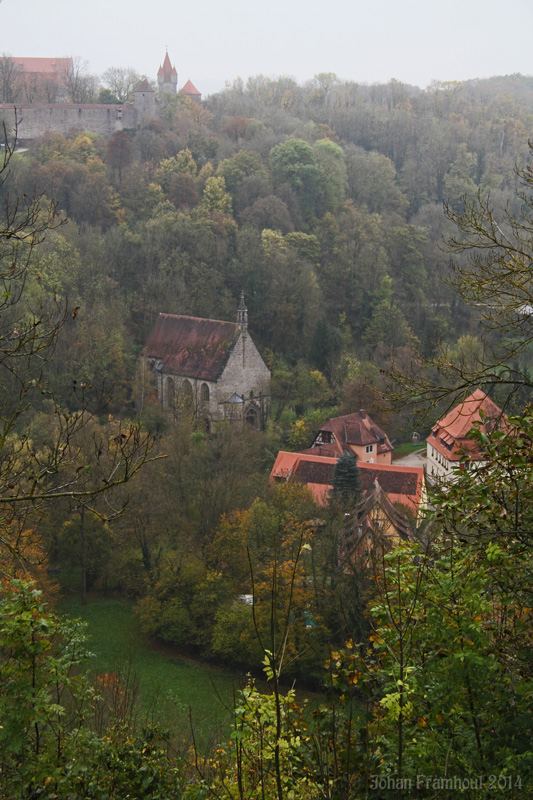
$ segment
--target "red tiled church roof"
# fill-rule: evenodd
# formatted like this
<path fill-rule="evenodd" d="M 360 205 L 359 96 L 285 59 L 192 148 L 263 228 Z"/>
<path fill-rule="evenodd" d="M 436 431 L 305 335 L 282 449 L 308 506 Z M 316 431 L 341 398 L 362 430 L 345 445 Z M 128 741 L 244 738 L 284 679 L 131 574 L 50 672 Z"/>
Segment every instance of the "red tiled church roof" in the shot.
<path fill-rule="evenodd" d="M 212 381 L 217 380 L 221 375 L 240 332 L 238 323 L 167 314 L 159 314 L 142 353 L 143 357 L 159 359 L 162 363 L 162 372 Z"/>

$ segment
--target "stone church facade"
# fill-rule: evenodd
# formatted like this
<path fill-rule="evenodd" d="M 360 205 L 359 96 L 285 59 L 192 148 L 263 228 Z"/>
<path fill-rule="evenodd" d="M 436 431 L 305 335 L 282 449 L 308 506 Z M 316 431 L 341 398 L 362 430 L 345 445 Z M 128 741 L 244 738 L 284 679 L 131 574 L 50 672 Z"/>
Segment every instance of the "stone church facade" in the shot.
<path fill-rule="evenodd" d="M 155 401 L 177 417 L 190 412 L 210 430 L 218 422 L 226 420 L 232 423 L 248 424 L 255 429 L 264 428 L 270 409 L 270 371 L 264 362 L 248 331 L 247 311 L 242 296 L 236 322 L 231 322 L 167 314 L 160 314 L 154 325 L 141 355 L 142 387 L 142 402 Z"/>

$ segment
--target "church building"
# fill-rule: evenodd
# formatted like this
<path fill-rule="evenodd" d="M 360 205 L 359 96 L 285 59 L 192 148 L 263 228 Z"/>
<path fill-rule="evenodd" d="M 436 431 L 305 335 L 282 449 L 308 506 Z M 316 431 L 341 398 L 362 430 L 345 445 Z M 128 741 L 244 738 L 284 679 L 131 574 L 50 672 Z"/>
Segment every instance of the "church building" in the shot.
<path fill-rule="evenodd" d="M 227 420 L 233 423 L 246 423 L 257 429 L 264 428 L 270 407 L 270 371 L 264 362 L 248 331 L 247 308 L 242 294 L 236 322 L 215 320 L 161 313 L 156 321 L 141 355 L 142 383 L 142 402 L 152 399 L 178 417 L 183 413 L 193 413 L 209 431 L 216 422 Z"/>

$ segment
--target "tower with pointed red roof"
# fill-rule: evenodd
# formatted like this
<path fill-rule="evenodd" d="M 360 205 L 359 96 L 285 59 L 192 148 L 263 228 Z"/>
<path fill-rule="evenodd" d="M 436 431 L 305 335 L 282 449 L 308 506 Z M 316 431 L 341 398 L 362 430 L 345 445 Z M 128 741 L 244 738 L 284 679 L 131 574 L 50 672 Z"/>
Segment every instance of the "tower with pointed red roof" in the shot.
<path fill-rule="evenodd" d="M 201 94 L 198 90 L 190 80 L 188 80 L 185 85 L 181 88 L 180 93 L 185 95 L 192 100 L 199 102 L 201 101 Z"/>
<path fill-rule="evenodd" d="M 157 77 L 158 85 L 160 94 L 176 94 L 177 91 L 178 75 L 176 68 L 171 64 L 167 50 L 163 64 L 159 69 Z"/>

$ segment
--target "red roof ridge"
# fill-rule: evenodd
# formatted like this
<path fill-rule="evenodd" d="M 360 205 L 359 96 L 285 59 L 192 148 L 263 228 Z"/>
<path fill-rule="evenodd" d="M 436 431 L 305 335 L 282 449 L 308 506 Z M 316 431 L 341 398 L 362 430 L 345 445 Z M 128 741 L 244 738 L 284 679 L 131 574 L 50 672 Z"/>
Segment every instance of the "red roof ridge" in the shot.
<path fill-rule="evenodd" d="M 187 315 L 181 315 L 173 314 L 165 312 L 160 312 L 159 317 L 175 318 L 192 320 L 202 322 L 230 324 L 237 328 L 238 323 L 230 320 L 220 320 L 202 317 L 198 317 Z"/>

